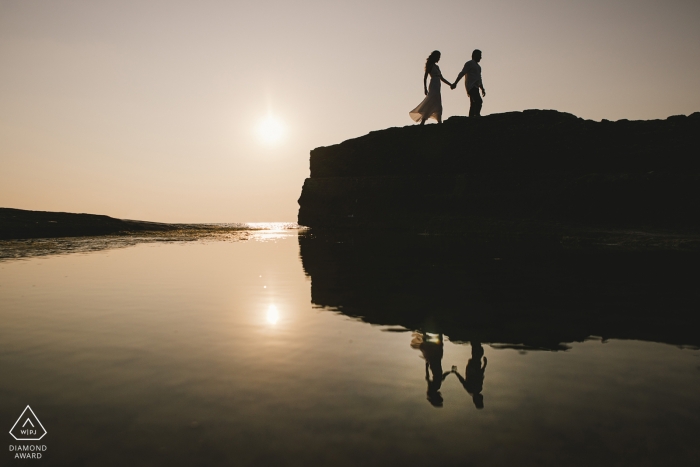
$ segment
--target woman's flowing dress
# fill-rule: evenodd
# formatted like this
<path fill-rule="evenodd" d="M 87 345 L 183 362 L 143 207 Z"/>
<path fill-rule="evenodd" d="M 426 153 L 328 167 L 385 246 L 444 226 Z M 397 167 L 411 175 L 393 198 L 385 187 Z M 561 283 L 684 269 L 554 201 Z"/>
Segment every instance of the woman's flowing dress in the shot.
<path fill-rule="evenodd" d="M 441 120 L 442 110 L 441 95 L 440 91 L 441 85 L 441 73 L 437 64 L 434 64 L 429 73 L 431 78 L 429 85 L 427 96 L 425 98 L 416 108 L 409 112 L 410 117 L 417 122 L 430 118 L 434 118 L 439 121 Z"/>

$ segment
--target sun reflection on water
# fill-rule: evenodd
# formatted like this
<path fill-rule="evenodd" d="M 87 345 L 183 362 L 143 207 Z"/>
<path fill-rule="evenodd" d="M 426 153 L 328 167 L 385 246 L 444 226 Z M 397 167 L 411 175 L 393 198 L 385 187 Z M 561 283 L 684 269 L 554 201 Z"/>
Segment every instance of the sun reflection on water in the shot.
<path fill-rule="evenodd" d="M 266 318 L 266 319 L 269 324 L 276 325 L 279 320 L 279 312 L 275 305 L 270 305 L 270 306 L 267 311 Z"/>
<path fill-rule="evenodd" d="M 246 225 L 250 230 L 251 238 L 258 241 L 276 241 L 288 237 L 297 235 L 297 232 L 304 229 L 294 223 L 269 222 L 267 223 L 247 223 Z"/>

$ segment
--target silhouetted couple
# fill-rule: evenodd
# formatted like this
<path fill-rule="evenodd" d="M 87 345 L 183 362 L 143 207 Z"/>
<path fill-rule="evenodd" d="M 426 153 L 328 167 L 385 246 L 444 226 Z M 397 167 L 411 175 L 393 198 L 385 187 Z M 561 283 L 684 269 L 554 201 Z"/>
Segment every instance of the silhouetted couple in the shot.
<path fill-rule="evenodd" d="M 472 60 L 467 61 L 453 84 L 444 79 L 437 64 L 441 57 L 441 53 L 437 51 L 432 52 L 426 61 L 424 77 L 424 87 L 425 99 L 413 110 L 409 114 L 412 119 L 422 125 L 430 118 L 434 118 L 442 124 L 442 104 L 440 90 L 442 81 L 454 89 L 461 78 L 465 77 L 465 87 L 470 100 L 469 117 L 479 117 L 483 103 L 482 96 L 479 95 L 479 89 L 484 97 L 485 91 L 481 76 L 481 67 L 479 63 L 482 57 L 482 53 L 479 49 L 472 51 Z M 429 88 L 427 84 L 427 78 L 429 74 L 431 78 Z"/>

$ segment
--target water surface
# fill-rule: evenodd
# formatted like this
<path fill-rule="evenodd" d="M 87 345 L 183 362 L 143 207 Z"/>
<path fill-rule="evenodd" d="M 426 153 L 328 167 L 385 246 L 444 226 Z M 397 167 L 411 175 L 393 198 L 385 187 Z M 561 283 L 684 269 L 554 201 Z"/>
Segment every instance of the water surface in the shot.
<path fill-rule="evenodd" d="M 347 243 L 314 243 L 305 231 L 279 230 L 245 232 L 218 238 L 101 244 L 87 238 L 79 249 L 58 243 L 38 254 L 17 253 L 18 244 L 4 243 L 5 259 L 0 262 L 0 423 L 9 429 L 28 403 L 47 429 L 43 465 L 354 465 L 659 465 L 688 464 L 698 460 L 697 438 L 700 433 L 700 352 L 684 333 L 653 332 L 634 323 L 616 335 L 616 322 L 586 321 L 587 311 L 634 304 L 635 289 L 617 287 L 623 294 L 589 294 L 568 290 L 565 294 L 524 292 L 517 271 L 529 266 L 523 277 L 538 275 L 540 284 L 552 284 L 543 264 L 522 262 L 505 272 L 492 270 L 510 257 L 473 257 L 474 274 L 447 264 L 442 256 L 428 256 L 435 269 L 432 273 L 399 255 L 383 261 L 351 249 L 349 255 L 332 253 Z M 672 292 L 687 296 L 658 314 L 678 312 L 695 296 L 682 287 Z M 516 310 L 532 327 L 509 326 L 503 309 Z M 573 321 L 544 319 L 570 311 L 578 313 Z M 11 453 L 5 450 L 0 465 L 15 465 Z M 589 330 L 602 329 L 613 336 L 590 337 Z M 433 372 L 448 372 L 456 366 L 439 385 Z M 411 263 L 422 271 L 406 279 Z M 477 317 L 483 315 L 502 316 L 494 323 Z M 488 361 L 482 377 L 480 348 Z M 487 284 L 465 278 L 491 276 Z M 400 292 L 408 282 L 413 294 Z M 6 444 L 18 444 L 7 434 Z"/>

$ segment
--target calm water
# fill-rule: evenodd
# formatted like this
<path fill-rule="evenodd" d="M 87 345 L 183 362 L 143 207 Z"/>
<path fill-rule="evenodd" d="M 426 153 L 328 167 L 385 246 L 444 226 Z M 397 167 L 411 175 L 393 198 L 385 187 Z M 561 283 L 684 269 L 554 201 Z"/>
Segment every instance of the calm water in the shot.
<path fill-rule="evenodd" d="M 603 267 L 592 278 L 582 257 L 537 252 L 524 258 L 503 247 L 464 249 L 457 256 L 438 247 L 391 250 L 383 258 L 353 241 L 315 238 L 301 231 L 240 232 L 218 239 L 165 242 L 71 240 L 42 246 L 36 256 L 25 254 L 32 248 L 4 242 L 5 258 L 0 263 L 0 426 L 9 430 L 28 403 L 49 433 L 38 443 L 48 447 L 38 465 L 334 465 L 687 465 L 700 460 L 700 359 L 696 331 L 681 319 L 697 302 L 693 285 L 651 277 L 652 284 L 632 278 L 621 282 L 615 264 L 639 270 L 634 256 Z M 14 465 L 13 453 L 3 446 L 1 465 Z M 19 444 L 6 434 L 6 445 Z M 655 315 L 674 319 L 653 322 Z"/>

